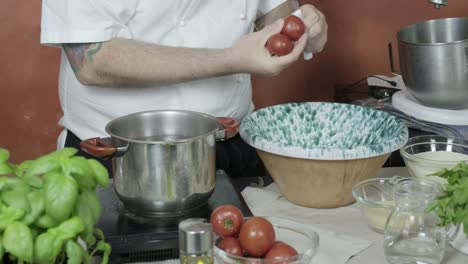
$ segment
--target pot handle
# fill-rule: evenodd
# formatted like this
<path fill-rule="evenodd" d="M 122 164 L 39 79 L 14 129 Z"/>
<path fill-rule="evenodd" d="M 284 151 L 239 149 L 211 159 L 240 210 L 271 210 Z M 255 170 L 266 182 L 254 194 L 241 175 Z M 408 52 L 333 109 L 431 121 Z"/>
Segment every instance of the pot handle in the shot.
<path fill-rule="evenodd" d="M 216 132 L 215 139 L 223 141 L 233 137 L 238 133 L 240 126 L 240 121 L 236 119 L 227 117 L 218 117 L 217 119 L 219 123 L 219 130 Z"/>
<path fill-rule="evenodd" d="M 84 140 L 80 142 L 80 148 L 85 152 L 95 157 L 100 158 L 110 158 L 123 155 L 128 149 L 128 145 L 126 146 L 118 147 L 113 145 L 110 138 L 101 138 L 95 137 L 97 138 L 92 138 Z"/>

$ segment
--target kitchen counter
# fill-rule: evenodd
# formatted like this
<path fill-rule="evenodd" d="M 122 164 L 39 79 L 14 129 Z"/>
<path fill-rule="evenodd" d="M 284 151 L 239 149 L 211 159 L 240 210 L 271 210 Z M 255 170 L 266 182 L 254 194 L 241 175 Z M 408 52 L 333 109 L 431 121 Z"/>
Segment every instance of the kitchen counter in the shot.
<path fill-rule="evenodd" d="M 332 220 L 326 223 L 326 227 L 338 233 L 342 233 L 349 236 L 354 236 L 372 241 L 375 241 L 373 245 L 350 259 L 346 264 L 382 264 L 386 263 L 383 248 L 383 235 L 369 229 L 361 217 L 357 209 L 356 213 L 351 214 L 346 217 L 336 217 Z M 468 256 L 464 255 L 460 253 L 450 246 L 447 246 L 447 249 L 444 260 L 441 264 L 464 264 L 468 263 Z M 408 176 L 408 170 L 404 167 L 389 167 L 387 168 L 383 168 L 379 173 L 378 177 L 394 176 L 392 175 Z M 158 262 L 152 262 L 150 263 L 178 264 L 180 260 L 168 260 L 170 261 Z M 316 222 L 317 226 L 324 224 L 325 223 Z M 265 184 L 266 185 L 270 184 L 268 180 Z M 313 262 L 310 264 L 322 264 Z M 257 180 L 254 184 L 258 185 Z M 351 206 L 356 206 L 356 204 L 352 204 Z M 244 183 L 246 179 L 243 179 Z"/>
<path fill-rule="evenodd" d="M 310 209 L 293 205 L 289 206 L 287 201 L 274 204 L 270 204 L 277 199 L 281 202 L 283 199 L 275 198 L 268 202 L 269 197 L 275 197 L 277 191 L 279 195 L 279 189 L 275 186 L 270 186 L 265 189 L 265 193 L 270 193 L 270 195 L 263 194 L 255 191 L 255 188 L 251 188 L 243 192 L 244 197 L 254 213 L 262 215 L 269 215 L 277 217 L 284 217 L 302 224 L 308 225 L 312 228 L 324 229 L 329 230 L 342 235 L 358 239 L 362 239 L 374 242 L 371 246 L 348 260 L 345 264 L 386 264 L 383 247 L 383 235 L 372 230 L 368 227 L 359 210 L 356 203 L 350 205 L 346 207 L 333 209 Z M 445 259 L 441 264 L 464 264 L 468 263 L 468 256 L 460 253 L 449 245 L 446 250 Z M 388 167 L 380 170 L 378 177 L 390 177 L 395 175 L 404 176 L 409 176 L 408 170 L 404 167 Z M 294 213 L 293 219 L 281 214 L 288 214 L 288 212 Z M 254 201 L 259 199 L 262 201 L 257 203 Z"/>
<path fill-rule="evenodd" d="M 350 259 L 346 264 L 382 264 L 386 263 L 384 254 L 383 249 L 383 240 L 379 238 L 379 241 L 375 243 L 369 248 L 358 255 Z M 440 264 L 464 264 L 468 263 L 468 256 L 459 253 L 455 249 L 448 245 L 446 252 L 444 261 Z"/>

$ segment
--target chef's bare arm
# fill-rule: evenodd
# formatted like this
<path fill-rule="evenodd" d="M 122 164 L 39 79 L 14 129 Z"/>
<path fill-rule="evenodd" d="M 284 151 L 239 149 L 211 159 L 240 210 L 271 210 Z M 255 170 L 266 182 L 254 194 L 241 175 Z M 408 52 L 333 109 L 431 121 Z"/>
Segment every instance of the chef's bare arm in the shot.
<path fill-rule="evenodd" d="M 306 36 L 297 43 L 292 53 L 286 56 L 272 58 L 265 48 L 265 44 L 268 37 L 280 31 L 282 26 L 282 21 L 267 27 L 261 31 L 243 36 L 233 47 L 225 49 L 204 49 L 171 47 L 145 43 L 134 40 L 117 38 L 112 39 L 106 42 L 79 44 L 62 44 L 66 55 L 79 81 L 85 85 L 98 86 L 115 86 L 119 87 L 146 86 L 205 78 L 235 73 L 250 73 L 270 75 L 275 75 L 298 59 L 306 44 Z"/>

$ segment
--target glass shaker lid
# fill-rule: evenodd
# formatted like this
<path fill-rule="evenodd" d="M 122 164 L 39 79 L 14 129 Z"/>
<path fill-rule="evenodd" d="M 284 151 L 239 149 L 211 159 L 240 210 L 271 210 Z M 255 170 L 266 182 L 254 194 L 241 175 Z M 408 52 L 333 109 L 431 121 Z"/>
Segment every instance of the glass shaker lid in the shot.
<path fill-rule="evenodd" d="M 207 251 L 212 249 L 213 243 L 213 237 L 212 228 L 211 224 L 205 222 L 205 219 L 197 218 L 193 218 L 182 221 L 179 225 L 179 247 L 180 251 L 190 254 L 201 254 Z"/>

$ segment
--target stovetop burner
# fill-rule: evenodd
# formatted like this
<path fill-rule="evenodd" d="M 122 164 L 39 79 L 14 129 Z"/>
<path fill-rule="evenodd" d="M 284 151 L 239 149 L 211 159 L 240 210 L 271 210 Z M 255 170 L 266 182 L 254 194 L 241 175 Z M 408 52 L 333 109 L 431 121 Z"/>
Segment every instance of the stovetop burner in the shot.
<path fill-rule="evenodd" d="M 240 208 L 246 216 L 252 215 L 242 198 L 235 189 L 227 174 L 223 171 L 217 171 L 216 187 L 214 192 L 207 204 L 194 211 L 193 214 L 180 217 L 159 219 L 138 216 L 127 210 L 119 200 L 112 187 L 104 189 L 98 189 L 98 195 L 103 206 L 102 215 L 97 227 L 103 230 L 107 242 L 111 244 L 112 248 L 112 253 L 110 263 L 124 263 L 133 262 L 156 261 L 178 258 L 178 223 L 184 219 L 193 217 L 208 219 L 212 211 L 220 205 L 227 204 L 231 204 Z"/>

